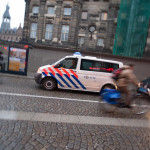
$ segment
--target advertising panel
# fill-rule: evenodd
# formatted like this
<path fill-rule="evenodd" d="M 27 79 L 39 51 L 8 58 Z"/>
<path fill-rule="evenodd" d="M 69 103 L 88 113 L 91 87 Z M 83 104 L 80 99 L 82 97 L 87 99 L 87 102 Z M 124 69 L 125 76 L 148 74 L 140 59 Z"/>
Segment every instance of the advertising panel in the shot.
<path fill-rule="evenodd" d="M 19 71 L 23 72 L 25 71 L 26 57 L 26 51 L 25 49 L 10 47 L 9 62 L 9 71 Z"/>

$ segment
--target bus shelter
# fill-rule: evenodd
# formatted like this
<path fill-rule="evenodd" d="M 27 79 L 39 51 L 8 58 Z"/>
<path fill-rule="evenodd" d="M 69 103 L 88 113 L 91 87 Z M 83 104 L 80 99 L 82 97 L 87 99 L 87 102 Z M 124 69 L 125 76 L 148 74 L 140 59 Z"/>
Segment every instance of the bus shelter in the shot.
<path fill-rule="evenodd" d="M 22 75 L 26 76 L 27 74 L 28 55 L 29 51 L 29 47 L 28 45 L 20 44 L 12 44 L 4 43 L 0 43 L 0 72 L 3 73 L 8 73 Z"/>

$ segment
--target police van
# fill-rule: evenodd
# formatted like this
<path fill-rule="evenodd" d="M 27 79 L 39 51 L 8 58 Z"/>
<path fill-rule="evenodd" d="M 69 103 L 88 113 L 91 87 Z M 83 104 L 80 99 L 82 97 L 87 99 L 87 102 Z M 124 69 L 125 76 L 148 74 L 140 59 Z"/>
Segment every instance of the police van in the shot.
<path fill-rule="evenodd" d="M 122 62 L 104 59 L 88 56 L 83 56 L 78 52 L 77 52 L 73 54 L 75 55 L 65 57 L 53 64 L 40 67 L 37 72 L 34 76 L 36 83 L 40 84 L 41 85 L 47 90 L 54 90 L 57 88 L 66 89 L 79 90 L 84 91 L 99 92 L 102 90 L 100 89 L 111 88 L 111 89 L 115 88 L 115 84 L 111 78 L 112 74 L 113 71 L 123 66 Z"/>

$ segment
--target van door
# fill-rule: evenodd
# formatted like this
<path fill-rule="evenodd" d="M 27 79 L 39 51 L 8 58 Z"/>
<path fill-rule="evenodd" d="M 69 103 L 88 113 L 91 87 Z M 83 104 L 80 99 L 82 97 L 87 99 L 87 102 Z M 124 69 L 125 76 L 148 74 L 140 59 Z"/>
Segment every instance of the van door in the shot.
<path fill-rule="evenodd" d="M 90 91 L 98 91 L 99 87 L 99 81 L 98 83 L 99 79 L 100 73 L 99 69 L 100 71 L 101 65 L 102 65 L 100 61 L 91 60 L 87 59 L 83 58 L 85 59 L 81 59 L 80 66 L 80 71 L 79 69 L 77 73 L 79 77 L 80 82 L 81 80 L 85 88 L 85 90 Z"/>
<path fill-rule="evenodd" d="M 78 88 L 77 84 L 74 80 L 74 76 L 76 76 L 76 69 L 78 62 L 78 58 L 65 58 L 65 59 L 61 61 L 57 64 L 54 67 L 56 75 L 55 74 L 56 81 L 57 79 L 58 87 L 61 88 L 74 89 Z"/>
<path fill-rule="evenodd" d="M 96 60 L 82 59 L 81 60 L 80 70 L 78 72 L 79 79 L 81 80 L 86 89 L 86 90 L 91 91 L 99 92 L 102 86 L 109 83 L 113 83 L 112 78 L 111 80 L 111 75 L 112 71 L 120 67 L 118 66 L 120 65 L 116 64 Z"/>

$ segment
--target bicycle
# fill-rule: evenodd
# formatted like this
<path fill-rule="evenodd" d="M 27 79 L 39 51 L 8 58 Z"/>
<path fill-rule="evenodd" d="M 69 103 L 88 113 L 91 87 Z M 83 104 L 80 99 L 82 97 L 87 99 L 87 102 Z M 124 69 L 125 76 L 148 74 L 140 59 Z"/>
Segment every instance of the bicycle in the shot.
<path fill-rule="evenodd" d="M 100 98 L 101 96 L 103 109 L 106 113 L 111 113 L 118 109 L 119 108 L 123 109 L 127 107 L 122 107 L 126 105 L 125 104 L 121 99 L 122 99 L 122 95 L 121 94 L 118 90 L 114 89 L 105 89 L 100 92 Z M 132 107 L 131 111 L 135 114 L 143 114 L 147 113 L 150 109 L 150 105 L 149 107 L 150 101 L 150 95 L 148 89 L 145 89 L 141 87 L 140 87 L 132 94 L 131 107 Z"/>

